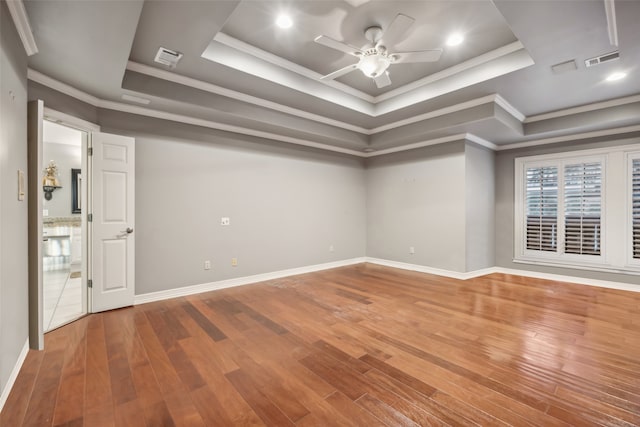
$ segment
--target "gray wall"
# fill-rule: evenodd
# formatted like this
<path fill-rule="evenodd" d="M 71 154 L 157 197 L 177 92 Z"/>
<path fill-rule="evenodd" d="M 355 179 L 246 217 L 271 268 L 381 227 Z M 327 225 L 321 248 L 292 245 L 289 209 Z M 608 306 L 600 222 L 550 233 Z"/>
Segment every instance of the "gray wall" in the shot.
<path fill-rule="evenodd" d="M 0 71 L 0 259 L 0 391 L 4 389 L 28 336 L 28 282 L 27 245 L 27 201 L 17 201 L 17 170 L 27 171 L 26 117 L 27 89 L 27 58 L 4 1 L 0 5 L 0 30 L 1 34 Z"/>
<path fill-rule="evenodd" d="M 465 142 L 443 144 L 370 159 L 367 163 L 367 256 L 461 272 L 465 270 Z M 411 246 L 415 247 L 415 254 L 408 253 Z"/>
<path fill-rule="evenodd" d="M 45 131 L 43 147 L 43 164 L 46 168 L 50 160 L 54 160 L 58 168 L 59 173 L 58 178 L 62 187 L 55 190 L 52 194 L 52 200 L 43 200 L 43 209 L 48 210 L 48 218 L 78 216 L 81 214 L 72 214 L 72 203 L 71 168 L 81 169 L 82 147 L 65 144 L 46 142 L 46 133 Z"/>
<path fill-rule="evenodd" d="M 466 184 L 465 188 L 466 194 L 465 200 L 466 206 L 466 272 L 495 266 L 495 184 L 494 180 L 495 166 L 495 153 L 488 149 L 468 142 L 465 148 L 465 174 Z"/>
<path fill-rule="evenodd" d="M 312 151 L 294 146 L 278 146 L 268 141 L 108 111 L 100 111 L 100 123 L 104 132 L 136 136 L 136 295 L 226 279 L 359 257 L 365 253 L 365 172 L 361 161 L 341 155 Z M 231 226 L 220 226 L 220 218 L 230 216 Z M 212 260 L 212 270 L 204 271 L 203 265 L 204 260 Z M 231 267 L 231 258 L 238 258 L 238 267 Z M 331 244 L 335 251 L 328 251 Z"/>
<path fill-rule="evenodd" d="M 636 143 L 640 142 L 640 136 L 630 135 L 625 138 L 620 137 L 615 139 L 609 138 L 593 139 L 580 142 L 573 142 L 554 145 L 550 147 L 537 147 L 498 152 L 496 156 L 496 206 L 495 219 L 496 235 L 495 239 L 496 257 L 496 265 L 500 267 L 572 276 L 637 284 L 640 284 L 640 276 L 601 272 L 584 270 L 542 266 L 513 262 L 514 252 L 514 177 L 515 158 L 519 157 L 604 147 Z"/>

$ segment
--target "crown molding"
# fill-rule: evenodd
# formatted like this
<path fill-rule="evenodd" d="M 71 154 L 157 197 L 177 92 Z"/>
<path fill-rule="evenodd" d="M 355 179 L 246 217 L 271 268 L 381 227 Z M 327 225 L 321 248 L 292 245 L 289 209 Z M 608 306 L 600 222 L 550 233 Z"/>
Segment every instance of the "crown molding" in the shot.
<path fill-rule="evenodd" d="M 330 151 L 362 157 L 365 155 L 362 152 L 303 139 L 291 137 L 270 132 L 261 131 L 223 123 L 158 110 L 116 102 L 103 100 L 98 107 L 113 110 L 171 121 L 239 134 L 262 138 L 320 149 Z"/>
<path fill-rule="evenodd" d="M 364 134 L 370 134 L 368 129 L 301 110 L 240 92 L 222 87 L 217 85 L 146 65 L 129 61 L 126 69 L 135 72 L 208 92 L 273 110 L 321 123 Z"/>
<path fill-rule="evenodd" d="M 494 94 L 464 102 L 391 123 L 371 129 L 360 127 L 288 106 L 270 101 L 203 81 L 135 62 L 129 61 L 127 66 L 128 70 L 175 83 L 223 96 L 240 101 L 281 112 L 313 121 L 333 126 L 367 135 L 371 135 L 421 121 L 473 107 L 491 102 L 495 102 L 521 122 L 526 117 L 512 106 L 498 94 Z"/>
<path fill-rule="evenodd" d="M 626 97 L 620 98 L 579 106 L 542 114 L 526 117 L 523 121 L 523 123 L 529 123 L 571 115 L 614 107 L 637 102 L 640 102 L 640 94 Z"/>
<path fill-rule="evenodd" d="M 614 128 L 560 136 L 556 137 L 534 140 L 518 143 L 497 146 L 496 151 L 505 151 L 528 147 L 552 144 L 562 142 L 571 141 L 579 139 L 594 138 L 605 136 L 617 135 L 627 133 L 636 132 L 640 132 L 640 125 L 633 125 L 624 127 Z"/>
<path fill-rule="evenodd" d="M 354 96 L 369 103 L 373 108 L 371 112 L 343 104 L 341 105 L 372 117 L 377 117 L 426 100 L 430 98 L 419 99 L 408 95 L 416 90 L 442 80 L 455 78 L 456 75 L 482 65 L 520 52 L 526 54 L 526 65 L 522 58 L 510 60 L 517 62 L 517 69 L 532 64 L 533 60 L 526 52 L 521 42 L 517 41 L 483 54 L 380 95 L 373 97 L 363 92 L 338 82 L 320 80 L 321 74 L 223 33 L 217 33 L 212 41 L 277 67 L 299 75 L 314 82 L 318 82 L 349 95 Z M 340 103 L 319 94 L 315 90 L 297 85 L 295 89 L 312 96 L 318 96 L 330 102 Z M 203 54 L 203 58 L 237 69 L 237 65 L 222 61 L 206 54 L 212 43 Z M 268 73 L 252 69 L 251 74 L 263 79 L 283 84 L 268 77 Z M 496 77 L 495 71 L 481 77 L 485 80 Z M 378 104 L 395 99 L 392 107 L 388 102 L 383 106 Z M 451 87 L 459 89 L 455 83 Z M 520 113 L 519 117 L 525 118 Z M 465 78 L 461 82 L 469 79 Z M 515 110 L 512 106 L 510 110 Z"/>
<path fill-rule="evenodd" d="M 504 110 L 510 114 L 515 118 L 521 122 L 523 122 L 527 117 L 517 109 L 500 95 L 495 93 L 495 97 L 494 101 L 498 105 Z"/>
<path fill-rule="evenodd" d="M 453 113 L 481 105 L 496 102 L 496 95 L 494 94 L 464 102 L 447 107 L 425 113 L 377 127 L 369 130 L 370 135 L 404 126 L 410 124 L 433 118 L 447 114 Z"/>
<path fill-rule="evenodd" d="M 250 55 L 313 80 L 315 80 L 346 93 L 357 97 L 370 103 L 375 103 L 375 97 L 337 81 L 333 80 L 320 80 L 323 75 L 314 71 L 254 46 L 219 31 L 214 37 L 213 40 L 239 51 Z"/>
<path fill-rule="evenodd" d="M 405 85 L 377 96 L 374 99 L 374 105 L 387 100 L 392 99 L 418 88 L 455 75 L 467 70 L 518 51 L 524 50 L 524 46 L 518 41 L 501 47 L 480 55 L 458 64 Z"/>
<path fill-rule="evenodd" d="M 493 151 L 497 151 L 499 148 L 499 146 L 493 143 L 475 135 L 470 133 L 465 134 L 465 139 L 476 144 L 487 148 Z"/>
<path fill-rule="evenodd" d="M 69 96 L 96 107 L 98 107 L 101 101 L 99 98 L 77 89 L 65 83 L 61 82 L 35 70 L 29 68 L 27 71 L 27 79 L 36 82 L 50 88 Z"/>
<path fill-rule="evenodd" d="M 375 157 L 399 152 L 406 151 L 449 142 L 462 141 L 466 139 L 469 134 L 462 133 L 460 134 L 443 137 L 423 141 L 400 146 L 396 147 L 388 148 L 366 153 L 363 157 Z"/>
<path fill-rule="evenodd" d="M 355 156 L 364 158 L 373 157 L 454 141 L 467 140 L 495 151 L 504 151 L 569 141 L 580 139 L 614 135 L 640 131 L 640 125 L 636 125 L 527 141 L 502 145 L 495 144 L 471 133 L 462 133 L 450 136 L 426 140 L 419 142 L 371 152 L 362 152 L 273 133 L 260 131 L 222 123 L 156 110 L 149 108 L 100 99 L 29 68 L 26 76 L 31 80 L 96 107 L 135 114 L 235 133 L 311 147 Z M 494 102 L 506 110 L 510 105 L 497 94 L 487 96 L 431 112 L 429 118 L 458 111 L 478 105 L 490 102 Z M 606 107 L 625 104 L 640 101 L 640 95 L 550 113 L 557 117 L 581 112 L 588 107 L 588 111 Z M 374 134 L 373 130 L 366 130 L 368 134 Z M 401 120 L 397 126 L 402 126 Z M 516 114 L 520 113 L 514 109 Z M 512 114 L 515 112 L 507 110 Z"/>
<path fill-rule="evenodd" d="M 23 44 L 23 46 L 27 56 L 31 56 L 39 52 L 35 40 L 25 8 L 22 0 L 7 0 L 6 3 L 13 21 L 16 29 Z"/>

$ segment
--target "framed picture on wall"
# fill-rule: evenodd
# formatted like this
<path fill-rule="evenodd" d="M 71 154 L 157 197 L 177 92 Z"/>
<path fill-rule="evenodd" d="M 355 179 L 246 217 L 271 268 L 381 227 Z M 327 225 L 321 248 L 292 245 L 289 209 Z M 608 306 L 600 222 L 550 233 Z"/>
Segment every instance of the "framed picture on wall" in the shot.
<path fill-rule="evenodd" d="M 71 186 L 72 192 L 71 196 L 72 204 L 72 213 L 74 214 L 81 213 L 81 198 L 82 180 L 81 169 L 75 169 L 71 168 Z"/>

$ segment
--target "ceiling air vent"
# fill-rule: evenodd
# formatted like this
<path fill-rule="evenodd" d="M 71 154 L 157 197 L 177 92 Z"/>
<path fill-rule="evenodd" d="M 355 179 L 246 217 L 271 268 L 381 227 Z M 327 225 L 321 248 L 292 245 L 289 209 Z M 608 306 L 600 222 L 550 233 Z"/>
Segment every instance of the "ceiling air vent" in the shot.
<path fill-rule="evenodd" d="M 615 51 L 603 55 L 585 60 L 585 63 L 586 67 L 590 67 L 596 65 L 602 64 L 602 63 L 618 59 L 620 55 L 619 56 L 619 51 Z"/>
<path fill-rule="evenodd" d="M 173 68 L 177 65 L 178 61 L 182 58 L 183 54 L 163 47 L 160 47 L 156 55 L 154 60 L 159 63 Z"/>
<path fill-rule="evenodd" d="M 571 60 L 562 63 L 556 64 L 551 67 L 553 73 L 555 74 L 559 74 L 570 71 L 573 71 L 577 69 L 577 66 L 575 60 Z"/>

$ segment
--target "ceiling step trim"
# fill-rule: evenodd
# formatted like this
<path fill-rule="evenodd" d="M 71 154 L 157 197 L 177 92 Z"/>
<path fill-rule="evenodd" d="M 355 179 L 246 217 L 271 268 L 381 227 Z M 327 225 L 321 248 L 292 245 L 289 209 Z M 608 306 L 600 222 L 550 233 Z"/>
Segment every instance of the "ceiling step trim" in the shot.
<path fill-rule="evenodd" d="M 534 140 L 498 146 L 496 151 L 505 151 L 529 147 L 545 145 L 582 139 L 596 138 L 606 136 L 610 136 L 636 132 L 640 132 L 640 125 L 633 125 L 631 126 L 612 128 L 575 134 L 564 135 L 562 136 Z"/>
<path fill-rule="evenodd" d="M 523 121 L 525 116 L 498 94 L 494 94 L 464 102 L 384 125 L 369 129 L 357 126 L 291 107 L 222 87 L 206 82 L 135 62 L 129 61 L 126 69 L 131 71 L 212 93 L 255 105 L 314 121 L 367 135 L 371 135 L 421 121 L 466 109 L 491 102 L 495 102 L 518 120 Z"/>
<path fill-rule="evenodd" d="M 318 81 L 326 85 L 359 98 L 370 103 L 375 103 L 375 97 L 374 97 L 354 88 L 334 80 L 319 80 L 323 75 L 303 66 L 302 66 L 254 46 L 219 31 L 212 39 L 222 44 L 275 65 L 301 75 L 307 78 Z"/>
<path fill-rule="evenodd" d="M 414 90 L 421 87 L 455 75 L 467 70 L 497 59 L 525 49 L 521 42 L 517 41 L 480 55 L 436 73 L 432 74 L 410 83 L 375 97 L 374 103 L 377 104 L 390 99 L 395 98 L 403 94 Z"/>
<path fill-rule="evenodd" d="M 27 56 L 31 56 L 39 52 L 35 40 L 31 27 L 29 19 L 22 0 L 7 0 L 6 3 L 15 26 L 22 43 Z"/>
<path fill-rule="evenodd" d="M 65 83 L 61 82 L 35 70 L 29 68 L 27 71 L 27 79 L 43 85 L 69 96 L 96 107 L 98 107 L 101 101 L 99 98 L 77 89 Z"/>
<path fill-rule="evenodd" d="M 364 134 L 370 135 L 370 130 L 365 128 L 353 125 L 340 121 L 291 107 L 271 101 L 226 88 L 217 85 L 192 78 L 132 61 L 129 61 L 126 69 L 153 77 L 223 96 L 240 101 L 292 115 L 317 122 Z"/>
<path fill-rule="evenodd" d="M 523 123 L 531 123 L 544 120 L 556 118 L 604 109 L 633 103 L 640 102 L 640 95 L 633 95 L 631 96 L 605 101 L 589 104 L 537 115 L 526 117 L 523 121 Z"/>
<path fill-rule="evenodd" d="M 498 145 L 470 133 L 462 133 L 450 136 L 428 140 L 402 146 L 370 152 L 362 152 L 282 135 L 234 126 L 207 120 L 166 112 L 144 107 L 103 100 L 86 93 L 67 84 L 56 80 L 32 69 L 28 69 L 27 78 L 33 81 L 96 107 L 188 124 L 278 141 L 286 142 L 294 144 L 366 158 L 378 156 L 443 143 L 464 139 L 486 147 L 495 151 L 505 151 L 528 147 L 552 144 L 580 139 L 593 138 L 623 134 L 627 133 L 640 132 L 640 125 L 615 128 L 534 140 L 504 145 Z M 635 99 L 635 96 L 622 99 L 624 100 Z"/>

